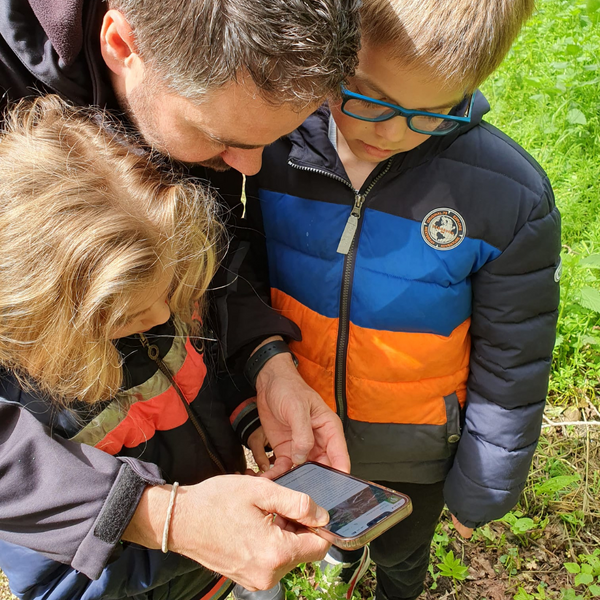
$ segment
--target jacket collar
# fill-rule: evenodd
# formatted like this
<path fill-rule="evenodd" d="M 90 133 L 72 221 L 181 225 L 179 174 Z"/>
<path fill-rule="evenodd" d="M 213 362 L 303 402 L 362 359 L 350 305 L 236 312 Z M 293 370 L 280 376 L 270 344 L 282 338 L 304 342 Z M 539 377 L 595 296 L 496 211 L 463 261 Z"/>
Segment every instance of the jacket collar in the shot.
<path fill-rule="evenodd" d="M 329 139 L 328 132 L 330 112 L 327 105 L 323 105 L 317 111 L 307 118 L 300 127 L 289 135 L 291 147 L 288 159 L 291 163 L 307 168 L 313 168 L 324 171 L 337 176 L 346 178 L 345 170 L 334 148 Z M 393 156 L 390 171 L 402 171 L 426 162 L 439 155 L 446 149 L 460 136 L 477 126 L 490 108 L 489 104 L 481 92 L 477 91 L 472 111 L 472 118 L 470 123 L 462 125 L 449 135 L 443 136 L 431 137 L 413 150 Z"/>

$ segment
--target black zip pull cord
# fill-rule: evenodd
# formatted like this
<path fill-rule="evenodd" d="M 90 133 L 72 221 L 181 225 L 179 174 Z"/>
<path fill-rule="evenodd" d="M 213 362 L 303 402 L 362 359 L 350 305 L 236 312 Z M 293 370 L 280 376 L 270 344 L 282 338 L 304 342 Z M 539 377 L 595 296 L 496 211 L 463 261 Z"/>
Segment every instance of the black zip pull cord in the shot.
<path fill-rule="evenodd" d="M 155 362 L 160 370 L 170 382 L 184 406 L 189 418 L 202 440 L 209 456 L 212 461 L 223 474 L 227 472 L 222 462 L 213 449 L 206 432 L 189 405 L 184 395 L 176 382 L 168 367 L 160 357 L 159 348 L 155 344 L 150 344 L 144 334 L 138 334 L 143 345 L 147 350 L 149 358 Z"/>

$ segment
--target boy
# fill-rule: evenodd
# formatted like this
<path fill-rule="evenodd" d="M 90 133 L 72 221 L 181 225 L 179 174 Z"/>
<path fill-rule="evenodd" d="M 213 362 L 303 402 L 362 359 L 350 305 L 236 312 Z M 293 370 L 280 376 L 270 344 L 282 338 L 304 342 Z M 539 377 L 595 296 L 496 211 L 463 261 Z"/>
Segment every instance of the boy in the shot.
<path fill-rule="evenodd" d="M 433 534 L 445 501 L 459 532 L 468 538 L 474 528 L 505 514 L 519 499 L 538 439 L 547 389 L 559 297 L 560 219 L 546 174 L 524 150 L 481 118 L 490 108 L 477 87 L 497 68 L 533 7 L 532 0 L 446 0 L 366 0 L 363 10 L 363 42 L 358 71 L 342 90 L 341 97 L 315 113 L 295 132 L 266 149 L 262 171 L 247 185 L 247 217 L 254 227 L 265 227 L 272 305 L 301 328 L 303 340 L 290 342 L 302 376 L 343 419 L 354 474 L 405 492 L 413 499 L 414 514 L 371 544 L 371 555 L 377 566 L 377 600 L 416 598 L 422 592 Z M 325 564 L 344 563 L 340 578 L 349 583 L 348 598 L 369 564 L 368 548 L 349 554 L 333 548 Z"/>

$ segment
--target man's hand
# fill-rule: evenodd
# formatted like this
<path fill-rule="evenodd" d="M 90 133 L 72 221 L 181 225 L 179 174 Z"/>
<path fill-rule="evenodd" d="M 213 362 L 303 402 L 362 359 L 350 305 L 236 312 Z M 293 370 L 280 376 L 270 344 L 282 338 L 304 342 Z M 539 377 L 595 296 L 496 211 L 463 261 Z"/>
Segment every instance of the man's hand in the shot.
<path fill-rule="evenodd" d="M 471 538 L 474 530 L 473 528 L 466 527 L 459 522 L 454 515 L 451 515 L 453 523 L 455 528 L 458 532 L 463 538 L 467 539 Z"/>
<path fill-rule="evenodd" d="M 261 471 L 264 472 L 270 470 L 270 460 L 266 453 L 265 449 L 269 443 L 263 427 L 260 426 L 249 436 L 247 444 L 253 455 L 254 460 Z"/>
<path fill-rule="evenodd" d="M 214 477 L 196 485 L 179 487 L 170 527 L 168 545 L 169 549 L 192 559 L 208 568 L 229 578 L 251 591 L 271 588 L 289 571 L 300 563 L 321 560 L 329 549 L 329 543 L 301 526 L 320 527 L 328 523 L 328 513 L 312 501 L 308 495 L 290 490 L 266 479 L 241 475 L 227 475 Z M 159 548 L 170 495 L 170 486 L 148 487 L 123 538 L 151 548 Z"/>
<path fill-rule="evenodd" d="M 272 357 L 260 371 L 256 382 L 257 396 L 257 404 L 262 426 L 276 457 L 274 467 L 265 473 L 272 479 L 294 466 L 311 460 L 325 464 L 345 472 L 350 472 L 350 462 L 341 421 L 316 392 L 306 384 L 295 368 L 291 357 L 287 352 Z"/>

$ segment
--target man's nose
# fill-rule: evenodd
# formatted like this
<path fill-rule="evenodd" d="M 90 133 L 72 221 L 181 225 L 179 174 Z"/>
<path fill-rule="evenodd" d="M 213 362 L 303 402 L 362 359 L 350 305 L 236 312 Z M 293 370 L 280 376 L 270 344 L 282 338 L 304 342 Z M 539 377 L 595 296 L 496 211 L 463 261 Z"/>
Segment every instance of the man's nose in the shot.
<path fill-rule="evenodd" d="M 407 132 L 409 131 L 407 119 L 401 116 L 397 116 L 385 121 L 376 123 L 376 134 L 380 137 L 392 142 L 399 142 L 403 140 Z"/>
<path fill-rule="evenodd" d="M 231 167 L 245 175 L 255 175 L 260 170 L 262 163 L 262 157 L 263 147 L 255 149 L 245 149 L 229 148 L 220 155 L 223 160 Z"/>

